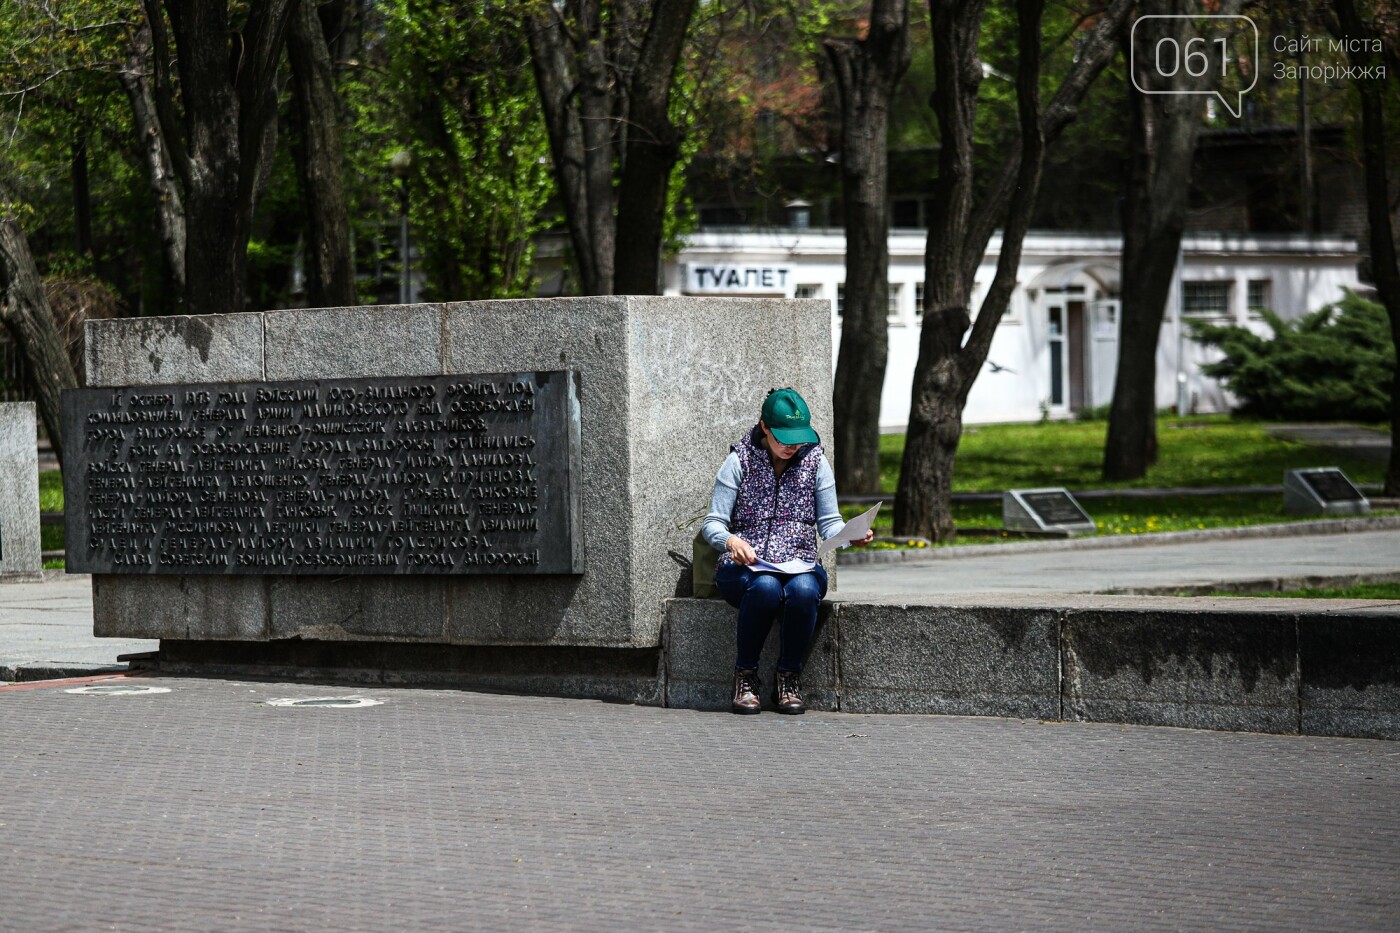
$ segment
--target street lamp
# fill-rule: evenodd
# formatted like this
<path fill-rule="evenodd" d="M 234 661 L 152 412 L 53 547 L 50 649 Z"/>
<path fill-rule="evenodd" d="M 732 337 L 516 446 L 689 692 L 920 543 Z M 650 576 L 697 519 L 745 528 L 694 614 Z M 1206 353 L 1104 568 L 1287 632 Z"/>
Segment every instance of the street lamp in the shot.
<path fill-rule="evenodd" d="M 400 225 L 400 253 L 401 265 L 400 288 L 400 304 L 408 304 L 411 300 L 411 274 L 408 219 L 409 203 L 408 182 L 412 167 L 412 155 L 407 149 L 400 149 L 390 158 L 390 166 L 399 183 Z"/>

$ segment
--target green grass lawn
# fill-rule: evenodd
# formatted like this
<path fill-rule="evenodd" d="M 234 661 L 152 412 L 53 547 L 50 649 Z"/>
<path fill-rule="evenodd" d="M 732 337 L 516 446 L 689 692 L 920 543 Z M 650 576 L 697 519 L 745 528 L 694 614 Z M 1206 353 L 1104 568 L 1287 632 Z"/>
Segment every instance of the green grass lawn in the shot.
<path fill-rule="evenodd" d="M 1213 596 L 1291 598 L 1359 599 L 1400 600 L 1400 583 L 1380 583 L 1378 584 L 1359 584 L 1338 588 L 1306 588 L 1288 591 L 1256 593 L 1220 593 L 1208 594 Z"/>
<path fill-rule="evenodd" d="M 1109 484 L 1100 477 L 1106 421 L 968 426 L 964 430 L 954 471 L 954 489 L 958 492 L 997 492 L 1012 488 L 1062 486 L 1068 489 L 1280 485 L 1287 469 L 1323 466 L 1339 466 L 1355 482 L 1382 482 L 1386 465 L 1342 456 L 1320 448 L 1271 437 L 1267 423 L 1215 415 L 1186 418 L 1162 417 L 1158 420 L 1159 459 L 1142 480 Z M 1233 494 L 1216 496 L 1085 499 L 1080 503 L 1095 521 L 1100 534 L 1130 534 L 1242 526 L 1300 520 L 1284 513 L 1281 494 Z M 877 535 L 892 534 L 892 502 L 905 436 L 884 434 L 881 439 L 882 488 L 889 497 L 876 524 Z M 954 503 L 954 522 L 960 528 L 1002 526 L 1001 503 Z M 970 544 L 1009 540 L 1000 536 L 962 534 L 955 543 Z M 847 518 L 864 510 L 860 505 L 842 508 Z"/>
<path fill-rule="evenodd" d="M 1083 499 L 1080 504 L 1095 522 L 1101 535 L 1115 535 L 1183 531 L 1300 521 L 1308 518 L 1284 513 L 1282 494 L 1231 494 L 1227 495 L 1138 498 L 1117 496 L 1103 499 Z M 976 528 L 999 528 L 1002 524 L 1002 511 L 1000 502 L 953 503 L 954 523 L 961 531 L 953 543 L 966 545 L 1015 540 L 998 535 L 969 534 L 961 529 Z M 892 510 L 887 503 L 877 518 L 875 528 L 877 536 L 892 535 Z M 840 509 L 847 519 L 869 508 L 864 505 L 846 505 Z M 1373 510 L 1372 515 L 1400 514 L 1393 511 Z"/>
<path fill-rule="evenodd" d="M 1158 422 L 1159 459 L 1144 479 L 1127 483 L 1106 483 L 1100 475 L 1106 421 L 969 426 L 965 428 L 955 468 L 954 489 L 960 492 L 993 492 L 1013 488 L 1062 486 L 1068 489 L 1279 485 L 1286 469 L 1337 465 L 1356 482 L 1382 482 L 1386 465 L 1339 456 L 1326 450 L 1269 436 L 1266 423 L 1217 415 L 1187 418 L 1161 417 Z M 1283 512 L 1281 494 L 1234 494 L 1221 496 L 1085 499 L 1081 503 L 1095 521 L 1100 534 L 1130 534 L 1242 526 L 1299 520 Z M 882 487 L 888 497 L 874 528 L 879 536 L 892 534 L 892 503 L 905 436 L 884 434 L 881 439 Z M 1001 527 L 1001 503 L 954 503 L 954 523 L 960 528 Z M 40 474 L 41 510 L 54 512 L 63 509 L 62 477 L 56 470 Z M 45 526 L 41 532 L 44 550 L 63 548 L 62 527 Z M 1009 540 L 999 535 L 959 534 L 956 544 L 974 544 Z M 864 511 L 868 506 L 852 505 L 841 508 L 847 518 Z"/>
<path fill-rule="evenodd" d="M 1271 437 L 1264 422 L 1235 419 L 1225 414 L 1185 418 L 1161 417 L 1158 421 L 1159 460 L 1140 481 L 1109 483 L 1101 478 L 1102 457 L 1107 421 L 965 426 L 954 469 L 955 492 L 1001 491 L 1010 488 L 1062 486 L 1070 489 L 1271 485 L 1281 484 L 1286 469 L 1322 466 L 1340 466 L 1354 482 L 1381 482 L 1386 465 L 1344 457 L 1323 449 Z M 881 436 L 882 490 L 894 493 L 905 440 L 902 434 Z"/>

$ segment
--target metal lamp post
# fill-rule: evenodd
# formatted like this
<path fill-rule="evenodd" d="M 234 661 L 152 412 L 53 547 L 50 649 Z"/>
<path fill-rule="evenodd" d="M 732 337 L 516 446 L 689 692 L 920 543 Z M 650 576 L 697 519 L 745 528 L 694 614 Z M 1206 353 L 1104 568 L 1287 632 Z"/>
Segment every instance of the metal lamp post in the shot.
<path fill-rule="evenodd" d="M 411 266 L 409 242 L 409 196 L 408 187 L 409 177 L 412 167 L 412 155 L 407 149 L 401 149 L 390 158 L 390 166 L 398 181 L 400 212 L 400 250 L 401 268 L 399 300 L 401 304 L 411 303 Z"/>

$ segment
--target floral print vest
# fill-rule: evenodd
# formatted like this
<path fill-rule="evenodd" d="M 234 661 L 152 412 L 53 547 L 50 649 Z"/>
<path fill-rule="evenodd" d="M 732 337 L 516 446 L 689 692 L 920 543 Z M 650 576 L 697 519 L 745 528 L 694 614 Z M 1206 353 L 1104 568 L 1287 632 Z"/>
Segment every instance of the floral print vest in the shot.
<path fill-rule="evenodd" d="M 775 475 L 768 452 L 762 444 L 762 428 L 756 426 L 731 448 L 739 457 L 743 474 L 730 520 L 730 532 L 739 535 L 753 547 L 758 558 L 774 564 L 796 559 L 815 561 L 817 556 L 815 491 L 817 475 L 823 452 L 819 444 L 803 445 L 779 477 Z M 720 555 L 719 563 L 733 562 L 727 551 Z"/>

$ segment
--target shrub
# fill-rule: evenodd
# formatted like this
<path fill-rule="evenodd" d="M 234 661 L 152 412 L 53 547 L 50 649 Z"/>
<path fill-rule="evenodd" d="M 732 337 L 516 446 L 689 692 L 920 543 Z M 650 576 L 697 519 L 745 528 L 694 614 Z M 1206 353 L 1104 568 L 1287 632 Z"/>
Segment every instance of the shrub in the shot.
<path fill-rule="evenodd" d="M 1242 326 L 1191 322 L 1192 335 L 1198 342 L 1221 349 L 1225 359 L 1201 367 L 1204 373 L 1220 379 L 1240 400 L 1239 413 L 1270 419 L 1329 421 L 1350 420 L 1372 422 L 1389 420 L 1391 384 L 1395 367 L 1395 354 L 1388 320 L 1384 307 L 1349 292 L 1343 300 L 1289 322 L 1266 310 L 1260 311 L 1273 336 L 1263 337 Z"/>

